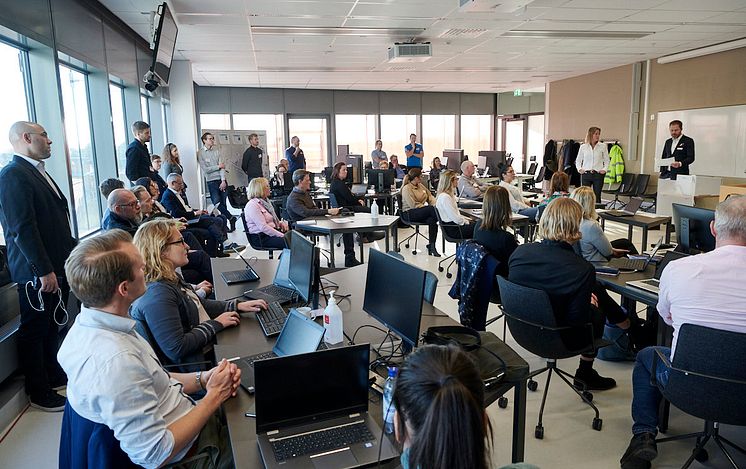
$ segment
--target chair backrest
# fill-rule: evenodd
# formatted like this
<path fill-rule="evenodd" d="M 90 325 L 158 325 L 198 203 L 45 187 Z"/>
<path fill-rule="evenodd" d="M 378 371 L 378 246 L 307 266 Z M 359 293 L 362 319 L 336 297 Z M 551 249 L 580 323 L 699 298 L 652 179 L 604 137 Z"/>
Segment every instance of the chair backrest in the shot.
<path fill-rule="evenodd" d="M 441 233 L 444 239 L 449 242 L 456 243 L 461 243 L 465 239 L 461 231 L 460 226 L 452 223 L 448 223 L 443 221 L 439 213 L 439 210 L 435 206 L 435 211 L 438 222 L 441 229 Z M 448 226 L 449 228 L 456 227 L 459 229 L 459 238 L 451 237 L 447 230 L 443 229 L 444 226 Z"/>
<path fill-rule="evenodd" d="M 534 180 L 535 185 L 537 183 L 543 182 L 546 169 L 545 165 L 540 167 L 538 173 L 535 177 Z"/>
<path fill-rule="evenodd" d="M 536 173 L 537 167 L 538 166 L 536 162 L 532 162 L 530 165 L 528 170 L 527 173 L 533 176 Z"/>
<path fill-rule="evenodd" d="M 497 278 L 503 309 L 511 334 L 518 344 L 530 352 L 542 357 L 554 359 L 571 357 L 591 349 L 593 345 L 593 337 L 588 327 L 588 341 L 583 341 L 570 349 L 567 345 L 567 333 L 581 334 L 587 328 L 581 327 L 562 327 L 557 324 L 549 297 L 545 291 L 516 284 L 498 275 Z"/>
<path fill-rule="evenodd" d="M 619 193 L 631 193 L 634 188 L 635 178 L 636 175 L 632 173 L 624 173 L 622 176 L 622 181 L 617 191 Z"/>
<path fill-rule="evenodd" d="M 650 176 L 649 174 L 640 174 L 636 177 L 635 184 L 634 195 L 637 196 L 644 195 L 647 188 L 649 182 Z"/>
<path fill-rule="evenodd" d="M 244 212 L 242 211 L 240 216 L 244 229 L 245 235 L 246 233 L 247 240 L 252 248 L 253 249 L 259 251 L 267 251 L 271 252 L 277 249 L 263 247 L 258 245 L 254 242 L 254 237 L 250 235 L 247 223 Z"/>
<path fill-rule="evenodd" d="M 338 202 L 334 193 L 329 192 L 328 195 L 331 208 L 337 208 L 339 207 Z"/>
<path fill-rule="evenodd" d="M 435 295 L 437 290 L 438 280 L 437 276 L 431 272 L 425 270 L 425 285 L 423 295 L 423 300 L 432 305 L 434 303 Z M 394 251 L 388 251 L 387 254 L 400 260 L 405 261 L 404 257 L 401 253 Z"/>
<path fill-rule="evenodd" d="M 710 328 L 692 324 L 683 324 L 679 330 L 674 358 L 668 382 L 663 391 L 664 396 L 674 405 L 686 413 L 705 420 L 734 425 L 746 425 L 746 401 L 742 398 L 746 392 L 746 367 L 742 362 L 746 349 L 746 334 Z"/>

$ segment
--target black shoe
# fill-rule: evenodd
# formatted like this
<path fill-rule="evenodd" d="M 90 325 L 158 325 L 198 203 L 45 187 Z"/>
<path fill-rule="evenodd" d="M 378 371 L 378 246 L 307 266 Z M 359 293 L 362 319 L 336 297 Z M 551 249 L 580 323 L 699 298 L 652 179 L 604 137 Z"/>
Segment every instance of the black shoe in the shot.
<path fill-rule="evenodd" d="M 345 267 L 354 267 L 362 264 L 361 262 L 356 259 L 354 255 L 352 256 L 346 256 L 345 259 Z"/>
<path fill-rule="evenodd" d="M 578 389 L 583 390 L 595 390 L 599 391 L 611 389 L 616 387 L 616 381 L 612 378 L 604 377 L 600 376 L 596 370 L 592 368 L 585 370 L 578 368 L 575 374 L 574 386 Z"/>
<path fill-rule="evenodd" d="M 65 376 L 60 377 L 62 378 L 55 379 L 50 381 L 50 387 L 55 391 L 60 391 L 66 388 L 67 382 L 67 377 Z"/>
<path fill-rule="evenodd" d="M 434 244 L 430 245 L 427 245 L 428 255 L 436 257 L 441 257 L 441 255 L 436 249 Z"/>
<path fill-rule="evenodd" d="M 375 231 L 377 232 L 372 232 L 366 233 L 365 237 L 370 240 L 372 241 L 370 242 L 380 240 L 385 238 L 385 233 L 380 231 Z"/>
<path fill-rule="evenodd" d="M 234 232 L 236 228 L 237 217 L 235 216 L 234 216 L 229 220 L 230 226 L 229 232 Z"/>
<path fill-rule="evenodd" d="M 50 391 L 41 396 L 30 398 L 30 406 L 46 412 L 58 412 L 63 411 L 66 403 L 66 398 L 53 391 Z"/>
<path fill-rule="evenodd" d="M 657 457 L 657 447 L 654 434 L 649 432 L 645 432 L 633 436 L 626 451 L 620 460 L 622 469 L 650 468 L 650 462 Z"/>

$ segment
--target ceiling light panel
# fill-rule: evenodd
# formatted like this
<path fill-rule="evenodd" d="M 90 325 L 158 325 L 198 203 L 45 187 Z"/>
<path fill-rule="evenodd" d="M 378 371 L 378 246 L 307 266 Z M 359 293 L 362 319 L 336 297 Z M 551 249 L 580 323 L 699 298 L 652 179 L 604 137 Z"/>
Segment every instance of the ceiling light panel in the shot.
<path fill-rule="evenodd" d="M 600 31 L 576 30 L 572 31 L 566 30 L 512 30 L 502 34 L 501 37 L 525 38 L 552 39 L 628 39 L 639 38 L 648 36 L 654 32 L 607 31 Z"/>
<path fill-rule="evenodd" d="M 333 36 L 337 35 L 368 36 L 405 37 L 413 37 L 418 35 L 424 31 L 420 28 L 372 28 L 334 27 L 330 28 L 299 26 L 280 26 L 276 27 L 262 26 L 251 26 L 252 34 L 259 35 L 287 35 L 310 36 Z"/>

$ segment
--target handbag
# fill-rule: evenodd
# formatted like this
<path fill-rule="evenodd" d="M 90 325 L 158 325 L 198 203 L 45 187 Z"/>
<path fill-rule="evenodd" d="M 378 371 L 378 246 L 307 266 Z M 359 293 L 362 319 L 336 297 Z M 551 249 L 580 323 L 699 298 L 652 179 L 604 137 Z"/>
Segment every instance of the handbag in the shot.
<path fill-rule="evenodd" d="M 230 185 L 227 189 L 227 195 L 231 206 L 238 208 L 243 208 L 248 202 L 247 190 L 246 187 L 237 187 Z"/>

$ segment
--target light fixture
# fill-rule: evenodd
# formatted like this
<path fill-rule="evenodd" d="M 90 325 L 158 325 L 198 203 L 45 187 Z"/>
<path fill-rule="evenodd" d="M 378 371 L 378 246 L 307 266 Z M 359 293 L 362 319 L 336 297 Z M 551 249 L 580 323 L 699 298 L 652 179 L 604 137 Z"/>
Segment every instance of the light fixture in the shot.
<path fill-rule="evenodd" d="M 556 39 L 635 39 L 645 37 L 654 33 L 652 32 L 616 31 L 590 31 L 568 30 L 511 30 L 500 35 L 500 37 L 517 38 Z"/>
<path fill-rule="evenodd" d="M 687 59 L 703 56 L 726 51 L 742 47 L 746 47 L 746 38 L 742 38 L 740 39 L 726 42 L 673 54 L 661 57 L 656 60 L 660 64 L 665 64 Z"/>
<path fill-rule="evenodd" d="M 301 35 L 320 36 L 331 35 L 354 36 L 416 37 L 423 32 L 425 28 L 383 28 L 361 27 L 316 27 L 294 26 L 251 26 L 251 30 L 252 34 L 274 35 Z"/>

